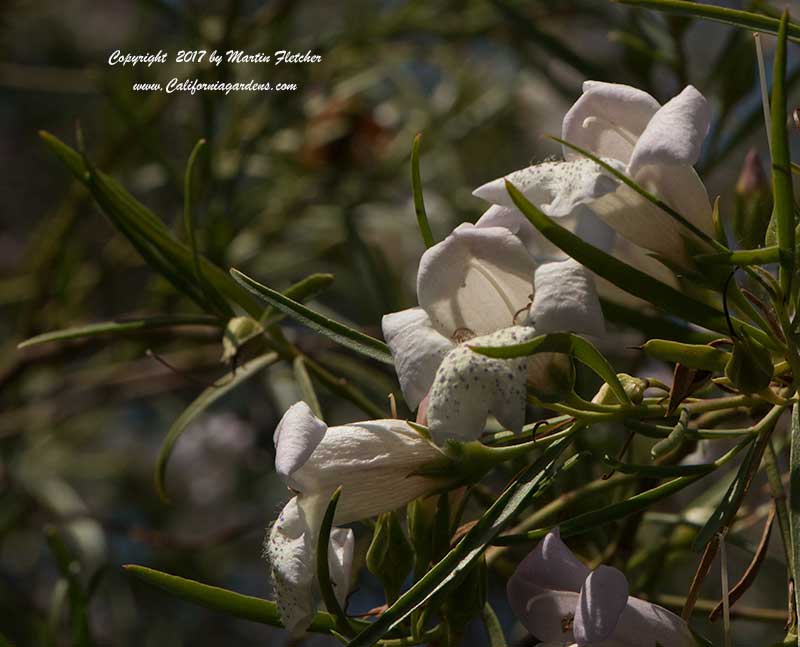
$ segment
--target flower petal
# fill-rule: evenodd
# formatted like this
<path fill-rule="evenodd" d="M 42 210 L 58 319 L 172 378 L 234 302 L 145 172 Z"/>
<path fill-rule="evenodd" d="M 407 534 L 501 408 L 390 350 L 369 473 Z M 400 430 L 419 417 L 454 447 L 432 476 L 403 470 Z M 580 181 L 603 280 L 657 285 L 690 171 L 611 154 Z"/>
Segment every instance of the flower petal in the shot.
<path fill-rule="evenodd" d="M 318 531 L 325 502 L 321 498 L 293 497 L 286 505 L 271 528 L 265 540 L 264 554 L 269 563 L 279 613 L 286 629 L 291 635 L 296 636 L 304 631 L 314 618 L 318 602 L 318 593 L 314 566 Z"/>
<path fill-rule="evenodd" d="M 508 207 L 495 204 L 490 207 L 478 220 L 475 224 L 476 227 L 504 227 L 508 229 L 520 239 L 534 259 L 562 260 L 568 256 L 557 247 L 548 241 L 516 207 Z M 566 226 L 563 220 L 558 224 Z"/>
<path fill-rule="evenodd" d="M 585 149 L 601 157 L 607 157 L 627 163 L 634 149 L 635 143 L 659 108 L 659 104 L 652 96 L 641 90 L 625 85 L 591 81 L 586 81 L 583 85 L 583 94 L 564 116 L 562 127 L 562 139 Z M 565 146 L 563 154 L 566 160 L 579 159 L 580 154 Z"/>
<path fill-rule="evenodd" d="M 626 647 L 655 647 L 659 645 L 663 647 L 694 647 L 696 643 L 691 634 L 685 621 L 675 614 L 657 605 L 630 596 L 627 606 L 620 617 L 611 639 L 614 643 Z"/>
<path fill-rule="evenodd" d="M 533 585 L 525 585 L 513 588 L 510 581 L 507 590 L 510 606 L 521 623 L 537 640 L 545 641 L 544 644 L 562 647 L 574 643 L 573 620 L 579 597 L 578 593 L 573 592 L 542 589 Z"/>
<path fill-rule="evenodd" d="M 534 280 L 534 299 L 530 312 L 530 322 L 539 334 L 562 331 L 568 331 L 598 336 L 602 335 L 605 329 L 603 315 L 591 272 L 573 259 L 563 261 L 547 263 L 537 268 Z"/>
<path fill-rule="evenodd" d="M 433 382 L 436 371 L 446 353 L 453 347 L 453 343 L 434 329 L 428 316 L 423 309 L 417 307 L 385 315 L 382 320 L 383 335 L 391 351 L 400 384 L 405 400 L 412 409 L 416 408 L 428 392 Z"/>
<path fill-rule="evenodd" d="M 329 558 L 329 565 L 331 580 L 336 597 L 340 605 L 344 608 L 352 578 L 352 569 L 354 546 L 354 535 L 351 529 L 333 528 L 330 535 Z"/>
<path fill-rule="evenodd" d="M 511 207 L 515 206 L 505 186 L 506 179 L 524 194 L 527 199 L 551 217 L 562 218 L 572 215 L 577 206 L 589 203 L 616 189 L 618 182 L 590 159 L 583 158 L 562 162 L 547 162 L 527 167 L 485 184 L 474 191 L 473 195 L 497 205 Z M 625 167 L 612 158 L 605 161 L 621 170 Z"/>
<path fill-rule="evenodd" d="M 561 539 L 558 528 L 553 528 L 535 548 L 519 565 L 509 580 L 509 586 L 514 582 L 529 582 L 543 589 L 549 589 L 567 591 L 579 593 L 591 570 L 578 560 Z"/>
<path fill-rule="evenodd" d="M 627 186 L 621 185 L 618 190 L 599 199 L 592 206 L 593 211 L 619 234 L 635 244 L 655 252 L 676 266 L 688 269 L 695 266 L 685 242 L 687 238 L 694 240 L 698 245 L 704 245 L 690 231 L 662 210 L 651 203 Z M 705 188 L 693 169 L 686 167 L 646 166 L 634 179 L 706 233 L 710 233 L 713 226 L 711 219 L 711 209 Z"/>
<path fill-rule="evenodd" d="M 474 338 L 458 346 L 445 357 L 437 373 L 430 393 L 427 414 L 430 431 L 435 441 L 440 444 L 448 439 L 475 440 L 482 434 L 488 413 L 493 413 L 500 423 L 518 434 L 524 423 L 526 402 L 527 358 L 509 359 L 493 359 L 472 351 L 469 346 L 500 346 L 518 344 L 530 339 L 536 334 L 531 327 L 514 326 L 480 337 Z"/>
<path fill-rule="evenodd" d="M 288 486 L 297 490 L 301 489 L 294 479 L 294 474 L 307 460 L 316 448 L 324 436 L 327 428 L 326 424 L 313 415 L 312 411 L 306 403 L 301 401 L 294 404 L 286 412 L 279 423 L 274 434 L 274 439 L 276 450 L 276 457 L 275 464 L 277 472 Z"/>
<path fill-rule="evenodd" d="M 304 492 L 314 492 L 328 499 L 337 486 L 342 486 L 342 493 L 337 508 L 334 523 L 341 524 L 370 517 L 396 508 L 439 487 L 440 483 L 432 478 L 411 475 L 422 466 L 441 457 L 441 452 L 401 420 L 376 420 L 348 425 L 331 427 L 308 460 L 293 476 Z"/>
<path fill-rule="evenodd" d="M 691 166 L 695 164 L 699 156 L 702 143 L 708 131 L 710 118 L 710 110 L 706 100 L 693 86 L 689 85 L 684 90 L 661 107 L 651 120 L 637 141 L 630 158 L 628 173 L 634 175 L 645 166 L 654 165 L 676 165 Z"/>
<path fill-rule="evenodd" d="M 534 262 L 519 239 L 504 228 L 478 228 L 470 224 L 462 224 L 443 241 L 427 250 L 421 259 L 417 280 L 417 288 L 419 303 L 429 316 L 435 329 L 449 339 L 458 331 L 468 331 L 473 335 L 485 334 L 512 325 L 515 313 L 525 306 L 531 293 Z"/>
<path fill-rule="evenodd" d="M 628 583 L 623 573 L 615 568 L 601 565 L 587 577 L 582 587 L 573 626 L 574 635 L 579 646 L 590 645 L 606 639 L 614 632 L 621 614 L 626 607 L 628 599 Z"/>

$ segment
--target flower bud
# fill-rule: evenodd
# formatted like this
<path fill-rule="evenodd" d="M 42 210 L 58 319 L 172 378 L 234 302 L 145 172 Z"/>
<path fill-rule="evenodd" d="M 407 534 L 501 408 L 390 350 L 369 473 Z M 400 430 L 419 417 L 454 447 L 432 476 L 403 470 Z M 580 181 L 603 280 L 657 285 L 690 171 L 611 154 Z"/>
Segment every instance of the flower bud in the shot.
<path fill-rule="evenodd" d="M 222 362 L 231 362 L 243 345 L 263 332 L 263 328 L 260 323 L 249 317 L 245 316 L 233 318 L 229 320 L 224 332 L 222 341 L 223 349 Z"/>
<path fill-rule="evenodd" d="M 392 604 L 398 597 L 403 584 L 414 563 L 414 552 L 396 515 L 393 511 L 379 515 L 374 531 L 372 541 L 366 556 L 366 563 L 368 568 L 381 582 L 384 588 L 387 603 Z"/>
<path fill-rule="evenodd" d="M 633 404 L 639 405 L 643 400 L 645 392 L 648 387 L 647 381 L 643 379 L 634 377 L 624 373 L 619 373 L 617 377 L 620 381 L 624 390 Z M 608 384 L 604 383 L 593 398 L 592 402 L 596 404 L 620 404 L 620 402 L 611 390 Z"/>
<path fill-rule="evenodd" d="M 719 372 L 724 371 L 730 357 L 730 353 L 708 345 L 689 344 L 659 339 L 651 339 L 640 348 L 650 356 L 663 361 L 673 363 L 679 363 L 690 368 Z"/>
<path fill-rule="evenodd" d="M 735 387 L 745 394 L 756 393 L 768 387 L 774 372 L 774 368 L 770 352 L 761 344 L 748 336 L 742 329 L 740 338 L 735 341 L 733 351 L 730 358 L 725 367 L 725 375 Z"/>
<path fill-rule="evenodd" d="M 769 223 L 772 206 L 772 197 L 769 183 L 763 168 L 760 157 L 755 149 L 751 149 L 747 154 L 736 186 L 735 205 L 732 221 L 733 232 L 737 241 L 743 248 L 750 249 L 759 247 L 763 245 Z"/>

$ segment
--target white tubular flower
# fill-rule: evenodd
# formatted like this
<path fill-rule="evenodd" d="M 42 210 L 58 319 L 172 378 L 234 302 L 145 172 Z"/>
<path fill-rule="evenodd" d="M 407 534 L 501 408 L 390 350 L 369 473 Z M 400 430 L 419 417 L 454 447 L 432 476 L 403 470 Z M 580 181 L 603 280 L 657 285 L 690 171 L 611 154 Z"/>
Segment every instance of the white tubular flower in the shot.
<path fill-rule="evenodd" d="M 704 233 L 712 235 L 711 208 L 705 187 L 693 168 L 708 130 L 710 114 L 706 99 L 691 85 L 663 106 L 646 92 L 624 85 L 587 81 L 583 87 L 583 94 L 563 118 L 562 139 L 591 152 L 627 175 L 664 201 Z M 592 162 L 568 147 L 564 147 L 565 162 L 549 162 L 526 168 L 479 187 L 473 194 L 497 206 L 485 214 L 481 224 L 492 226 L 512 221 L 515 215 L 522 219 L 505 188 L 505 178 L 516 186 L 548 216 L 561 219 L 563 225 L 597 246 L 609 250 L 608 240 L 603 241 L 603 229 L 592 223 L 592 216 L 598 217 L 624 238 L 655 253 L 673 267 L 692 268 L 686 238 L 700 246 L 699 239 L 667 214 Z M 542 238 L 521 223 L 516 229 L 534 253 L 553 254 L 553 246 L 542 242 Z"/>
<path fill-rule="evenodd" d="M 316 554 L 319 527 L 332 494 L 337 487 L 342 487 L 333 524 L 344 524 L 392 510 L 441 487 L 443 481 L 414 473 L 419 469 L 442 457 L 442 453 L 401 420 L 376 420 L 329 428 L 315 416 L 304 402 L 297 402 L 286 412 L 275 431 L 276 471 L 296 494 L 285 507 L 272 527 L 265 542 L 265 555 L 269 561 L 281 617 L 287 629 L 295 635 L 306 628 L 316 613 L 319 595 L 315 572 Z M 353 537 L 350 530 L 333 528 L 329 558 L 332 583 L 341 602 L 346 597 L 349 587 Z"/>
<path fill-rule="evenodd" d="M 298 402 L 288 409 L 275 431 L 276 469 L 288 486 L 302 497 L 322 496 L 327 501 L 338 486 L 343 487 L 333 523 L 342 524 L 370 517 L 396 508 L 435 489 L 439 484 L 428 477 L 413 475 L 420 467 L 442 457 L 441 451 L 425 440 L 403 421 L 389 419 L 353 423 L 329 428 L 313 414 L 306 403 Z"/>
<path fill-rule="evenodd" d="M 538 334 L 563 330 L 597 335 L 603 332 L 603 319 L 591 274 L 571 259 L 537 266 L 521 240 L 506 227 L 487 227 L 462 224 L 443 241 L 426 251 L 420 262 L 417 285 L 419 307 L 384 316 L 382 323 L 384 336 L 391 350 L 404 397 L 413 409 L 429 394 L 428 425 L 435 440 L 440 443 L 448 439 L 473 440 L 479 436 L 489 412 L 513 431 L 518 431 L 524 422 L 526 378 L 532 359 L 498 360 L 475 354 L 467 346 L 507 345 L 525 341 Z"/>
<path fill-rule="evenodd" d="M 572 554 L 555 529 L 549 533 L 521 563 L 508 582 L 507 591 L 510 606 L 527 630 L 546 645 L 556 647 L 692 647 L 696 644 L 685 622 L 678 616 L 660 606 L 629 596 L 628 583 L 623 573 L 613 567 L 601 566 L 592 572 Z"/>
<path fill-rule="evenodd" d="M 316 573 L 316 555 L 319 529 L 328 501 L 322 497 L 296 497 L 290 499 L 269 531 L 264 544 L 264 553 L 269 562 L 279 613 L 286 629 L 293 637 L 302 634 L 316 615 L 320 597 Z M 330 535 L 329 558 L 330 577 L 338 601 L 343 606 L 350 587 L 354 537 L 351 529 L 333 528 Z"/>

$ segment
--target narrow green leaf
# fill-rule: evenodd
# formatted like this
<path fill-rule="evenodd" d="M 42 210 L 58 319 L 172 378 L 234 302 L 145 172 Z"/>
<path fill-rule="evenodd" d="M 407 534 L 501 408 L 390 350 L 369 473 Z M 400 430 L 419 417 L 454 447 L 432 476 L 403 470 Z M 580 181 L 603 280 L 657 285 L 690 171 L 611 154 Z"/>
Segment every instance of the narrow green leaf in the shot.
<path fill-rule="evenodd" d="M 284 296 L 298 302 L 303 302 L 312 298 L 323 291 L 332 284 L 335 278 L 333 274 L 323 273 L 316 273 L 308 276 L 293 284 L 283 291 Z M 276 310 L 273 306 L 268 306 L 264 311 L 259 321 L 264 328 L 266 328 L 281 321 L 286 315 L 281 312 Z"/>
<path fill-rule="evenodd" d="M 507 643 L 505 637 L 502 626 L 489 602 L 487 602 L 484 607 L 481 615 L 489 640 L 489 647 L 507 647 Z"/>
<path fill-rule="evenodd" d="M 264 368 L 276 362 L 279 357 L 277 353 L 266 353 L 249 361 L 238 367 L 232 375 L 221 379 L 221 383 L 207 388 L 188 406 L 170 428 L 160 448 L 155 467 L 155 485 L 160 498 L 165 502 L 169 501 L 165 486 L 166 470 L 173 448 L 181 435 L 192 421 L 218 399 L 238 386 Z"/>
<path fill-rule="evenodd" d="M 194 315 L 177 315 L 175 316 L 162 316 L 126 321 L 122 320 L 97 323 L 45 333 L 30 338 L 18 344 L 17 348 L 21 349 L 40 344 L 82 338 L 136 332 L 155 329 L 182 326 L 205 326 L 223 328 L 226 322 L 214 316 Z"/>
<path fill-rule="evenodd" d="M 201 138 L 197 142 L 192 150 L 186 167 L 184 183 L 184 225 L 191 252 L 195 277 L 198 284 L 209 302 L 221 316 L 228 317 L 233 316 L 233 311 L 228 304 L 215 289 L 212 283 L 206 280 L 203 273 L 197 246 L 195 226 L 193 216 L 194 169 L 199 155 L 206 145 L 206 140 Z"/>
<path fill-rule="evenodd" d="M 691 0 L 613 0 L 622 4 L 651 9 L 665 13 L 713 21 L 728 24 L 751 31 L 756 31 L 774 34 L 779 33 L 780 21 L 771 17 L 750 12 L 695 2 Z M 800 42 L 800 25 L 788 22 L 787 31 L 791 40 Z"/>
<path fill-rule="evenodd" d="M 420 172 L 419 157 L 422 135 L 422 133 L 418 133 L 415 137 L 412 145 L 411 162 L 411 176 L 414 206 L 419 229 L 426 248 L 432 247 L 435 243 L 425 209 L 423 193 Z"/>
<path fill-rule="evenodd" d="M 343 346 L 381 362 L 392 365 L 393 363 L 389 349 L 383 342 L 314 311 L 274 290 L 263 285 L 235 269 L 231 269 L 230 273 L 237 282 L 263 301 L 308 327 L 314 331 L 333 340 Z"/>
<path fill-rule="evenodd" d="M 547 239 L 573 258 L 602 277 L 629 293 L 650 302 L 657 308 L 709 329 L 727 334 L 728 323 L 724 314 L 709 305 L 695 300 L 639 270 L 628 265 L 587 243 L 546 216 L 515 187 L 510 182 L 506 182 L 506 188 L 515 204 L 526 217 Z M 743 327 L 754 337 L 771 348 L 778 349 L 778 345 L 767 333 L 737 319 L 732 319 L 738 329 Z"/>
<path fill-rule="evenodd" d="M 774 214 L 777 224 L 777 240 L 780 251 L 779 279 L 784 295 L 789 298 L 795 262 L 795 235 L 794 202 L 787 125 L 787 99 L 785 87 L 786 80 L 787 50 L 788 10 L 785 10 L 781 19 L 774 61 L 772 93 L 770 100 L 770 113 L 772 174 L 774 205 Z"/>
<path fill-rule="evenodd" d="M 336 507 L 342 491 L 341 485 L 333 492 L 322 521 L 317 542 L 316 566 L 316 572 L 322 598 L 326 609 L 336 618 L 336 631 L 346 636 L 352 636 L 353 632 L 348 619 L 338 601 L 330 578 L 329 557 L 330 535 L 333 525 Z"/>
<path fill-rule="evenodd" d="M 706 523 L 696 536 L 693 544 L 694 550 L 701 550 L 720 532 L 725 530 L 732 524 L 745 496 L 749 489 L 754 473 L 758 470 L 767 443 L 777 421 L 785 408 L 781 406 L 776 406 L 759 422 L 760 432 L 756 442 L 750 447 L 724 497 Z"/>
<path fill-rule="evenodd" d="M 294 375 L 302 400 L 310 407 L 312 411 L 317 417 L 322 418 L 322 414 L 320 404 L 315 390 L 302 356 L 298 355 L 293 362 L 293 369 Z"/>
<path fill-rule="evenodd" d="M 111 177 L 89 168 L 81 155 L 49 133 L 41 131 L 40 136 L 46 145 L 89 190 L 115 227 L 129 239 L 145 260 L 183 291 L 196 300 L 204 301 L 205 297 L 196 285 L 191 255 L 187 246 L 176 240 L 161 220 L 129 194 Z M 225 297 L 238 304 L 254 318 L 259 318 L 262 309 L 249 293 L 236 283 L 228 274 L 202 256 L 200 260 L 205 278 Z"/>
<path fill-rule="evenodd" d="M 573 356 L 591 369 L 608 384 L 619 402 L 625 404 L 632 404 L 614 369 L 605 357 L 589 342 L 580 336 L 570 333 L 552 333 L 538 336 L 527 342 L 501 347 L 469 347 L 474 351 L 480 354 L 495 358 L 507 359 L 532 355 L 536 353 L 547 352 L 563 353 Z"/>
<path fill-rule="evenodd" d="M 770 246 L 765 248 L 708 254 L 699 254 L 694 257 L 698 263 L 732 265 L 744 266 L 749 265 L 758 265 L 777 262 L 780 260 L 780 250 L 778 246 Z"/>
<path fill-rule="evenodd" d="M 714 470 L 716 466 L 712 463 L 708 464 L 682 465 L 676 465 L 634 464 L 624 463 L 606 454 L 602 461 L 614 471 L 626 474 L 636 474 L 644 477 L 663 478 L 704 475 Z"/>
<path fill-rule="evenodd" d="M 282 626 L 276 603 L 272 601 L 241 594 L 222 588 L 205 584 L 189 579 L 166 573 L 142 566 L 129 564 L 122 566 L 125 570 L 145 582 L 179 598 L 231 616 L 259 623 L 278 627 Z M 330 614 L 318 612 L 308 630 L 317 633 L 328 633 L 336 628 L 335 620 Z M 368 624 L 358 621 L 351 621 L 360 625 Z"/>
<path fill-rule="evenodd" d="M 543 493 L 557 472 L 558 458 L 571 442 L 573 434 L 569 434 L 560 440 L 550 445 L 498 498 L 456 546 L 452 549 L 373 623 L 361 632 L 349 643 L 349 647 L 370 647 L 380 640 L 385 634 L 433 596 L 450 586 L 456 585 L 480 557 L 486 548 L 530 501 Z"/>
<path fill-rule="evenodd" d="M 596 531 L 597 527 L 623 518 L 649 508 L 655 503 L 681 490 L 702 478 L 704 474 L 682 476 L 630 497 L 623 501 L 605 506 L 599 509 L 584 513 L 566 520 L 558 525 L 562 537 L 566 537 Z M 500 536 L 493 541 L 493 545 L 512 545 L 542 538 L 549 532 L 550 528 L 540 528 L 525 533 Z M 752 438 L 746 438 L 713 463 L 717 468 L 729 461 L 742 449 L 752 442 Z"/>

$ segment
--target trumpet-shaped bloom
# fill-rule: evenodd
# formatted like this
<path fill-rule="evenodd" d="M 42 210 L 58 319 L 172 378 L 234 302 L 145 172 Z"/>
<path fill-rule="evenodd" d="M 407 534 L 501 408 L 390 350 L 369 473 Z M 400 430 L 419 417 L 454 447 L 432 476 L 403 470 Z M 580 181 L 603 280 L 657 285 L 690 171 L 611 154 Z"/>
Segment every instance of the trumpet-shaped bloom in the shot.
<path fill-rule="evenodd" d="M 678 616 L 663 608 L 640 599 L 629 596 L 627 579 L 619 570 L 602 565 L 592 572 L 577 559 L 562 541 L 557 529 L 550 532 L 520 564 L 508 582 L 507 591 L 511 607 L 526 629 L 549 646 L 607 647 L 691 647 L 696 644 L 685 622 Z"/>
<path fill-rule="evenodd" d="M 706 190 L 693 168 L 709 125 L 709 109 L 705 99 L 692 85 L 662 106 L 646 92 L 624 85 L 586 81 L 582 95 L 565 115 L 562 126 L 562 139 L 589 151 L 655 194 L 704 233 L 712 234 L 711 209 Z M 484 225 L 495 225 L 521 218 L 505 188 L 506 178 L 548 216 L 562 220 L 561 224 L 597 246 L 608 250 L 609 241 L 594 219 L 598 218 L 626 239 L 653 252 L 673 266 L 691 268 L 692 264 L 686 238 L 698 246 L 702 242 L 685 227 L 593 162 L 565 145 L 563 162 L 548 162 L 517 171 L 479 187 L 473 194 L 499 207 L 484 214 Z M 553 254 L 553 248 L 522 224 L 516 227 L 535 254 Z"/>
<path fill-rule="evenodd" d="M 279 613 L 286 629 L 293 635 L 301 634 L 314 618 L 319 601 L 319 588 L 316 576 L 316 558 L 319 529 L 328 500 L 322 497 L 304 497 L 294 496 L 286 505 L 269 531 L 264 544 L 264 553 L 269 562 Z M 343 605 L 349 591 L 354 541 L 352 529 L 333 528 L 330 535 L 329 556 L 330 577 L 338 602 Z"/>
<path fill-rule="evenodd" d="M 467 346 L 509 345 L 530 339 L 534 334 L 567 330 L 597 335 L 603 333 L 603 319 L 592 278 L 588 271 L 570 259 L 537 266 L 519 237 L 506 228 L 462 224 L 443 241 L 427 250 L 420 261 L 417 289 L 420 306 L 384 316 L 382 323 L 384 336 L 391 350 L 404 397 L 413 409 L 429 394 L 428 421 L 432 435 L 437 442 L 452 438 L 471 441 L 481 434 L 487 414 L 491 413 L 512 430 L 518 431 L 524 422 L 526 377 L 533 362 L 525 358 L 514 360 L 491 359 L 472 352 Z"/>
<path fill-rule="evenodd" d="M 334 520 L 334 524 L 344 524 L 392 510 L 441 486 L 441 481 L 414 472 L 441 457 L 441 452 L 401 420 L 376 420 L 329 428 L 315 416 L 304 402 L 298 402 L 287 411 L 275 431 L 276 471 L 296 494 L 283 509 L 265 540 L 265 555 L 269 561 L 281 617 L 288 630 L 293 633 L 304 630 L 315 614 L 319 596 L 315 568 L 319 527 L 332 493 L 340 485 L 342 489 Z M 335 527 L 331 534 L 329 562 L 336 593 L 343 600 L 348 591 L 352 558 L 352 531 Z"/>

